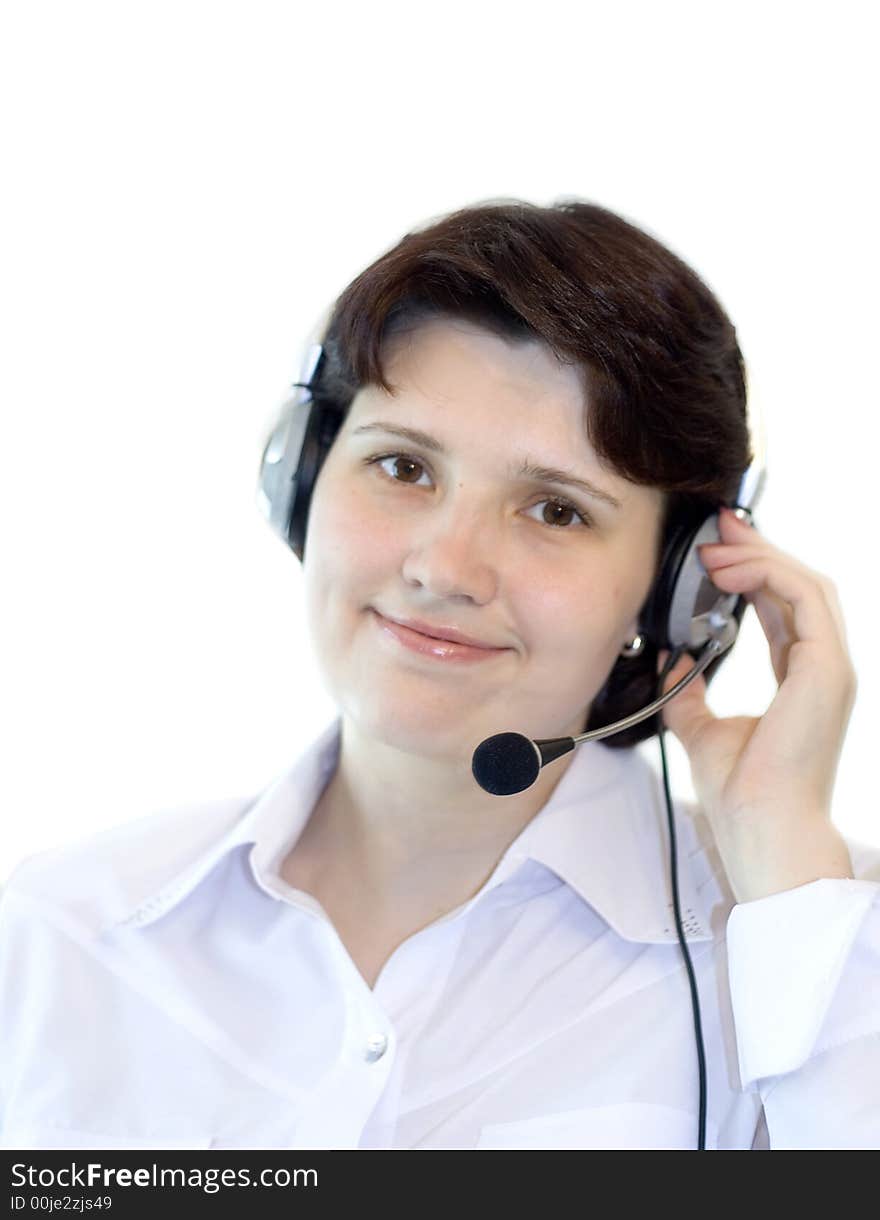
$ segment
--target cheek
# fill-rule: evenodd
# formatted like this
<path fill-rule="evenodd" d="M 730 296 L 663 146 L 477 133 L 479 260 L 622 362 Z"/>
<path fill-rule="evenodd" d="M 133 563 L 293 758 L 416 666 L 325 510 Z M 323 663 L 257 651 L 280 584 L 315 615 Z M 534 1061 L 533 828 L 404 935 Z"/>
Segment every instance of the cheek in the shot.
<path fill-rule="evenodd" d="M 593 578 L 583 572 L 579 572 L 576 580 L 561 578 L 558 573 L 545 574 L 542 579 L 534 580 L 523 586 L 519 601 L 530 621 L 540 625 L 546 630 L 557 630 L 567 635 L 571 632 L 590 633 L 600 632 L 620 616 L 621 588 L 619 583 L 610 583 L 606 574 L 597 571 Z"/>
<path fill-rule="evenodd" d="M 543 683 L 548 675 L 553 675 L 559 693 L 568 692 L 577 701 L 581 693 L 598 691 L 616 661 L 623 639 L 629 607 L 626 582 L 616 573 L 610 577 L 606 566 L 580 572 L 576 581 L 557 578 L 545 581 L 543 587 L 533 584 L 523 593 L 519 604 L 522 609 L 521 628 L 527 650 Z"/>
<path fill-rule="evenodd" d="M 379 570 L 387 572 L 389 563 L 394 561 L 392 547 L 394 540 L 386 517 L 382 517 L 369 497 L 357 497 L 351 485 L 346 487 L 336 478 L 334 470 L 326 468 L 322 471 L 312 499 L 309 517 L 306 553 L 307 567 L 310 558 L 324 578 L 343 579 L 345 583 L 355 585 Z"/>

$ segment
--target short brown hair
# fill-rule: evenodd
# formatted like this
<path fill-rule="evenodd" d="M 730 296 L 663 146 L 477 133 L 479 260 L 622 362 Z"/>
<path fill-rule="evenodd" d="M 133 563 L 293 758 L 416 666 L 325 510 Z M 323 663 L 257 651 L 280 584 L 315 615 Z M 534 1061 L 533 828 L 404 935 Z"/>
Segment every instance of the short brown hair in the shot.
<path fill-rule="evenodd" d="M 409 232 L 356 277 L 335 300 L 323 338 L 325 358 L 314 396 L 345 411 L 362 385 L 379 385 L 390 393 L 382 362 L 384 344 L 394 334 L 435 316 L 461 317 L 513 341 L 543 340 L 559 359 L 582 369 L 585 389 L 585 431 L 597 458 L 624 479 L 665 492 L 658 563 L 673 530 L 723 503 L 733 504 L 742 475 L 752 460 L 747 422 L 745 369 L 735 330 L 718 300 L 695 272 L 655 238 L 608 209 L 577 199 L 563 199 L 545 207 L 518 200 L 491 200 L 463 208 Z M 639 657 L 618 660 L 591 705 L 584 732 L 618 720 L 647 705 L 657 694 L 657 643 L 650 639 Z M 604 741 L 613 748 L 628 747 L 657 733 L 656 715 Z M 726 652 L 703 671 L 707 684 Z"/>

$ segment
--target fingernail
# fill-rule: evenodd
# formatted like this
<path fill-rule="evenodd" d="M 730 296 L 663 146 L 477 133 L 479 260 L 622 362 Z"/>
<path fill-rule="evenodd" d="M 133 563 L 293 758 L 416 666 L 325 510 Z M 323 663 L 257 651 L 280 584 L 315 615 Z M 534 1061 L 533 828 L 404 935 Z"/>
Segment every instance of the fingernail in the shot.
<path fill-rule="evenodd" d="M 731 519 L 744 526 L 753 527 L 751 516 L 748 509 L 740 508 L 738 512 L 727 506 L 724 506 L 722 511 L 727 515 L 728 519 Z"/>

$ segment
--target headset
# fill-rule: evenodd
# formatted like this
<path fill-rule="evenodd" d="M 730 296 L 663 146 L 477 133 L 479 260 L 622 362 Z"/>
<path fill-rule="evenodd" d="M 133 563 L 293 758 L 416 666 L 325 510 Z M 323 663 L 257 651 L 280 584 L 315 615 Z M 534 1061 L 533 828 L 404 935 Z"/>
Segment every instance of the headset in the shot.
<path fill-rule="evenodd" d="M 516 733 L 501 733 L 481 743 L 474 754 L 473 773 L 479 785 L 500 796 L 523 790 L 533 782 L 540 768 L 585 741 L 609 736 L 656 713 L 656 731 L 659 740 L 669 832 L 670 868 L 677 933 L 688 976 L 693 1010 L 700 1090 L 698 1150 L 705 1150 L 706 1112 L 706 1068 L 698 994 L 693 969 L 682 926 L 678 888 L 676 838 L 663 719 L 659 710 L 705 669 L 707 683 L 721 656 L 734 645 L 747 604 L 742 594 L 725 594 L 712 583 L 699 558 L 698 546 L 720 541 L 718 506 L 707 510 L 703 518 L 679 524 L 666 541 L 655 581 L 639 615 L 639 635 L 670 651 L 657 682 L 657 696 L 652 703 L 627 718 L 577 736 L 535 741 Z M 283 403 L 263 449 L 256 496 L 258 506 L 273 530 L 303 562 L 310 502 L 319 471 L 346 415 L 348 404 L 334 402 L 321 392 L 321 375 L 327 355 L 320 337 L 325 329 L 326 313 L 306 344 L 300 374 Z M 747 422 L 752 462 L 743 474 L 732 510 L 750 521 L 767 479 L 766 438 L 762 416 L 756 411 L 751 394 L 747 392 Z M 665 694 L 661 694 L 665 678 L 685 651 L 697 654 L 693 668 Z"/>

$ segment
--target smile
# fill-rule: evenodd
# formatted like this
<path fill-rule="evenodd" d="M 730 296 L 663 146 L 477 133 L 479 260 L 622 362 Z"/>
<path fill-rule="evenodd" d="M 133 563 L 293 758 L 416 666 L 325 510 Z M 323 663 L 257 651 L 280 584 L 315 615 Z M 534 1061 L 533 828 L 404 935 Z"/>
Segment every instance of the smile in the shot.
<path fill-rule="evenodd" d="M 483 661 L 502 656 L 508 652 L 508 648 L 484 648 L 461 644 L 428 636 L 396 623 L 392 622 L 371 608 L 371 615 L 385 638 L 395 642 L 410 651 L 439 661 L 464 663 Z"/>

